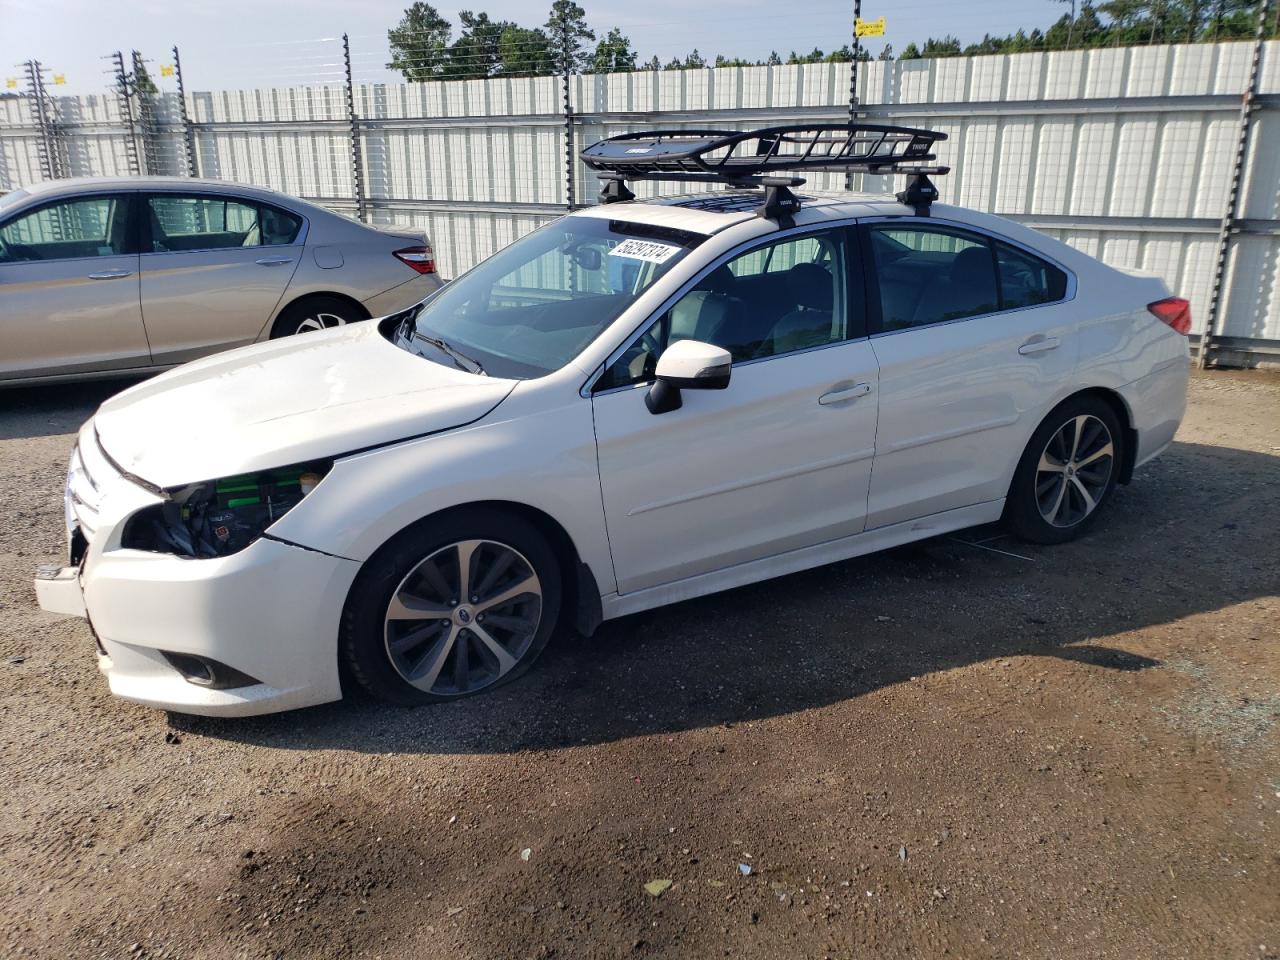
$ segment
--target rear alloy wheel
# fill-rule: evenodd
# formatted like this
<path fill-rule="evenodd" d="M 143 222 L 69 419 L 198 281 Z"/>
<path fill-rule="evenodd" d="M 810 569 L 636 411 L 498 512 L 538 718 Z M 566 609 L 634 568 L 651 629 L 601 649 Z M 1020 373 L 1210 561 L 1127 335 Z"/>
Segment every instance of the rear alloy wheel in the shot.
<path fill-rule="evenodd" d="M 367 314 L 350 302 L 337 297 L 321 295 L 308 297 L 290 305 L 283 310 L 273 325 L 271 335 L 272 339 L 333 329 L 367 319 Z"/>
<path fill-rule="evenodd" d="M 364 688 L 382 700 L 407 705 L 449 700 L 480 693 L 513 679 L 527 670 L 551 638 L 560 611 L 561 579 L 559 564 L 543 536 L 521 518 L 484 510 L 466 509 L 415 525 L 399 535 L 370 560 L 353 586 L 344 615 L 342 643 L 345 662 Z"/>
<path fill-rule="evenodd" d="M 1017 468 L 1006 505 L 1006 522 L 1023 539 L 1041 543 L 1059 543 L 1075 538 L 1090 526 L 1114 489 L 1120 470 L 1123 436 L 1114 411 L 1105 403 L 1091 396 L 1067 401 L 1048 416 L 1033 436 Z"/>

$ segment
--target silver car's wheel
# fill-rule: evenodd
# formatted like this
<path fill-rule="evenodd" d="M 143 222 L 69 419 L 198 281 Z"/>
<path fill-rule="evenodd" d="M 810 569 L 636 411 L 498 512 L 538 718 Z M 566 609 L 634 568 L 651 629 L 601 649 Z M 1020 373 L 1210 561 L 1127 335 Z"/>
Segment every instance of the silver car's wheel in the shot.
<path fill-rule="evenodd" d="M 437 698 L 472 694 L 499 681 L 520 663 L 532 646 L 543 616 L 543 588 L 536 571 L 523 554 L 506 544 L 486 539 L 470 539 L 451 543 L 429 554 L 407 573 L 393 592 L 385 613 L 384 636 L 386 655 L 399 677 L 414 687 Z"/>
<path fill-rule="evenodd" d="M 346 319 L 336 314 L 327 312 L 314 312 L 302 319 L 297 325 L 293 333 L 298 334 L 318 331 L 343 326 L 347 323 Z"/>
<path fill-rule="evenodd" d="M 1035 494 L 1041 516 L 1050 525 L 1060 528 L 1074 527 L 1090 516 L 1103 500 L 1108 490 L 1116 461 L 1114 439 L 1106 423 L 1096 416 L 1080 414 L 1067 421 L 1050 437 L 1042 452 L 1036 469 Z"/>

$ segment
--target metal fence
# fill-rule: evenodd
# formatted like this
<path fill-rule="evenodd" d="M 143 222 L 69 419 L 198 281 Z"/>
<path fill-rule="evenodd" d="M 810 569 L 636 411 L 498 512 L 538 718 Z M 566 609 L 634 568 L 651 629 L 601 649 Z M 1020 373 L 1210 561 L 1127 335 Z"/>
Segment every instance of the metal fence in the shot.
<path fill-rule="evenodd" d="M 203 176 L 266 185 L 374 223 L 411 223 L 430 232 L 444 274 L 455 275 L 577 202 L 594 202 L 598 184 L 571 150 L 613 133 L 660 125 L 741 129 L 765 124 L 848 119 L 849 64 L 829 63 L 570 76 L 566 113 L 562 78 L 545 77 L 416 83 L 361 83 L 361 60 L 344 37 L 295 51 L 301 72 L 321 81 L 232 91 L 184 92 L 177 53 L 163 64 L 179 89 L 131 90 L 129 57 L 123 57 L 110 95 L 56 98 L 29 76 L 27 96 L 0 99 L 0 191 L 54 176 L 150 173 Z M 1208 315 L 1220 250 L 1226 250 L 1214 359 L 1237 363 L 1280 357 L 1280 42 L 1266 43 L 1254 71 L 1255 44 L 1241 42 L 1123 48 L 859 64 L 860 117 L 928 127 L 949 133 L 940 157 L 954 172 L 938 181 L 943 200 L 997 213 L 1034 227 L 1118 266 L 1154 272 L 1193 303 L 1199 334 Z M 882 192 L 900 187 L 892 177 L 859 175 L 852 187 Z M 843 175 L 820 174 L 809 179 L 814 188 L 843 189 Z M 1248 149 L 1235 167 L 1242 130 L 1248 130 Z"/>

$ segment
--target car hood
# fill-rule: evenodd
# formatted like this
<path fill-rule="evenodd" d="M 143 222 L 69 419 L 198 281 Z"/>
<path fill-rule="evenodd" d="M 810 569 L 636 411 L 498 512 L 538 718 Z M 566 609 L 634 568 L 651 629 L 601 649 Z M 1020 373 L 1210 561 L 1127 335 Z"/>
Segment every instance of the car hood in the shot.
<path fill-rule="evenodd" d="M 485 416 L 509 394 L 516 381 L 475 375 L 416 356 L 386 341 L 373 322 L 244 347 L 194 362 L 130 388 L 103 403 L 94 420 L 102 448 L 124 470 L 159 487 L 169 487 L 319 459 L 464 425 Z"/>

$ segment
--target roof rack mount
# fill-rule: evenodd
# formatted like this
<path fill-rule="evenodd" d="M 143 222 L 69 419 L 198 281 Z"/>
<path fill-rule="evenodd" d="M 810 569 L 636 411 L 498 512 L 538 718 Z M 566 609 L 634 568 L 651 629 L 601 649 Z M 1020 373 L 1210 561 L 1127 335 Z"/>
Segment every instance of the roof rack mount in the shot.
<path fill-rule="evenodd" d="M 781 171 L 847 171 L 860 168 L 872 173 L 916 173 L 916 180 L 898 199 L 924 210 L 938 193 L 925 174 L 945 174 L 950 168 L 916 166 L 935 159 L 933 144 L 948 138 L 945 133 L 914 128 L 871 124 L 825 124 L 777 126 L 751 131 L 676 129 L 628 133 L 603 140 L 581 151 L 582 160 L 606 181 L 599 198 L 603 204 L 635 199 L 625 182 L 631 180 L 721 183 L 731 187 L 765 187 L 766 199 L 757 212 L 765 218 L 790 221 L 801 204 L 788 188 L 804 184 L 804 178 L 775 176 Z"/>

